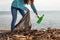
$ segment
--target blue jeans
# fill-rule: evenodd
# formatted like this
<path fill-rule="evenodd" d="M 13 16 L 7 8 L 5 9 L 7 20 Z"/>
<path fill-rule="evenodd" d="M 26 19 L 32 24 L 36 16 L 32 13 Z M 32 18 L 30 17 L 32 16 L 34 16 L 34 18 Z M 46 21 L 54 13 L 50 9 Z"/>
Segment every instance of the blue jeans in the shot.
<path fill-rule="evenodd" d="M 11 27 L 11 31 L 13 31 L 14 30 L 17 17 L 17 11 L 19 11 L 23 17 L 25 14 L 24 10 L 18 8 L 12 7 L 11 8 L 12 18 Z"/>

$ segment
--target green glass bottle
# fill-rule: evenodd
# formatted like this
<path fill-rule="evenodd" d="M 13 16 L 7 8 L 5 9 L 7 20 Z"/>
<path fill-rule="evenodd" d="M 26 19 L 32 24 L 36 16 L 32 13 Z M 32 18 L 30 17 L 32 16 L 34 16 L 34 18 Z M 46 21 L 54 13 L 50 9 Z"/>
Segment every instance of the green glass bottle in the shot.
<path fill-rule="evenodd" d="M 38 24 L 40 24 L 43 19 L 44 15 L 44 13 L 37 21 Z"/>

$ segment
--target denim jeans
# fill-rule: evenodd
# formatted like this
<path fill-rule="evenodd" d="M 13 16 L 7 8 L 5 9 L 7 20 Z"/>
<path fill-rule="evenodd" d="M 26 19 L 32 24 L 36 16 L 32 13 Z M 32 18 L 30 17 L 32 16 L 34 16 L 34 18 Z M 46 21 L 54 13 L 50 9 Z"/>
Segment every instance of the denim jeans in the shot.
<path fill-rule="evenodd" d="M 23 17 L 25 14 L 24 10 L 17 8 L 11 6 L 11 10 L 12 18 L 11 27 L 11 31 L 13 31 L 14 30 L 17 17 L 17 12 L 18 10 Z"/>

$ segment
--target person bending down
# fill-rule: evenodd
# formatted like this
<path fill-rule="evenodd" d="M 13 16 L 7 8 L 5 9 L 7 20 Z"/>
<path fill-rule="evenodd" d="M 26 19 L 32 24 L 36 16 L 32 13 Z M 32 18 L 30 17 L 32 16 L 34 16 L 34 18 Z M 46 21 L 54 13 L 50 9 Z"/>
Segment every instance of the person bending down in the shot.
<path fill-rule="evenodd" d="M 12 2 L 11 9 L 12 17 L 11 28 L 11 32 L 13 32 L 13 30 L 14 30 L 17 17 L 17 11 L 19 11 L 21 13 L 22 17 L 25 15 L 25 11 L 24 13 L 25 10 L 27 14 L 28 13 L 31 11 L 24 5 L 27 4 L 28 5 L 29 4 L 34 12 L 39 19 L 38 13 L 37 15 L 37 11 L 34 5 L 34 0 L 15 0 Z"/>

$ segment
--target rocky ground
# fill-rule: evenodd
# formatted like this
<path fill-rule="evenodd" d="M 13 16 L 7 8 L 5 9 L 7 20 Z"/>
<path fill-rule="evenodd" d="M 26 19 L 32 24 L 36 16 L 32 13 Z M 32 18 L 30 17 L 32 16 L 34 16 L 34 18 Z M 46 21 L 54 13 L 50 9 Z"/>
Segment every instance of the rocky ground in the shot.
<path fill-rule="evenodd" d="M 16 31 L 16 29 L 12 34 L 10 31 L 6 32 L 7 31 L 3 32 L 0 32 L 0 40 L 60 40 L 60 29 L 52 29 L 48 28 L 47 30 L 25 30 L 21 31 L 21 30 Z"/>

